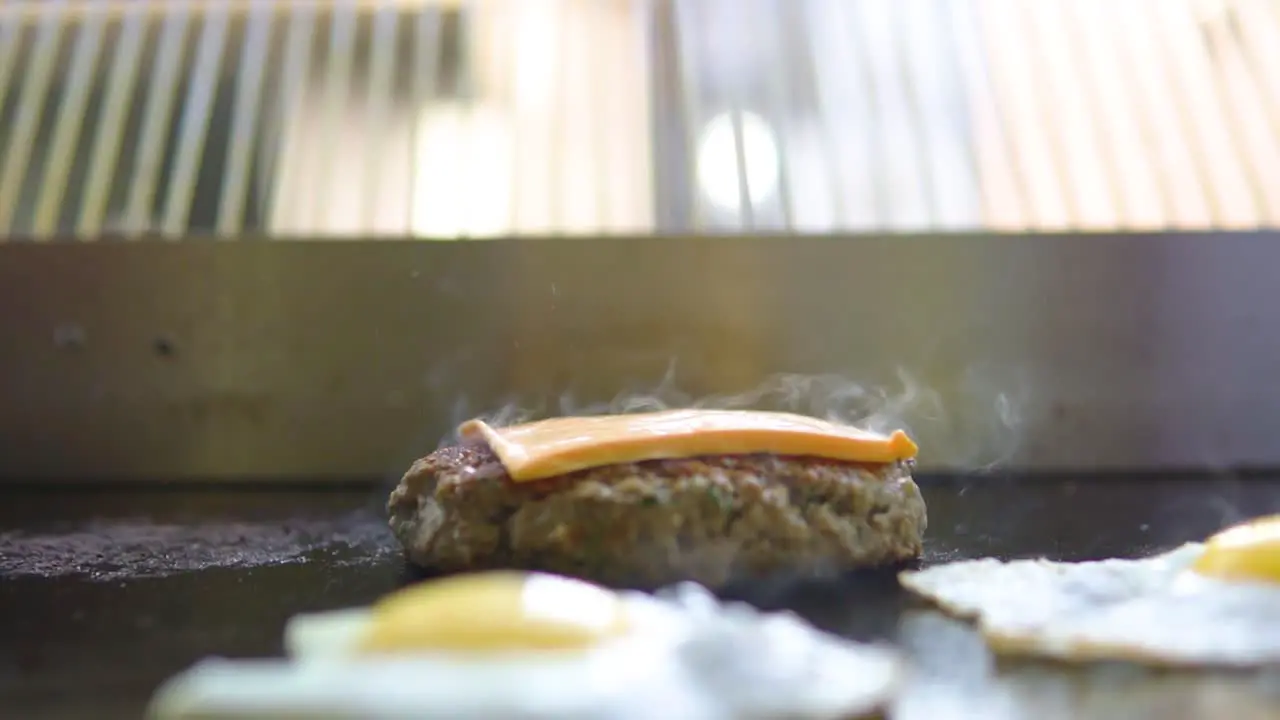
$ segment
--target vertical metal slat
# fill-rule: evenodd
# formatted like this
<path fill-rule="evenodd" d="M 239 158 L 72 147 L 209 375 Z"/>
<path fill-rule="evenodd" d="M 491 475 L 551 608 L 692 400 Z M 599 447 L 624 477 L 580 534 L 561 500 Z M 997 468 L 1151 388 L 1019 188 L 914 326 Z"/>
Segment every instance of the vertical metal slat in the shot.
<path fill-rule="evenodd" d="M 328 52 L 324 73 L 322 137 L 331 142 L 337 142 L 341 139 L 351 91 L 352 63 L 355 49 L 357 18 L 354 6 L 349 3 L 339 3 L 334 6 L 331 21 Z M 305 215 L 310 230 L 322 232 L 327 224 L 335 182 L 335 175 L 339 169 L 333 165 L 333 152 L 323 152 L 318 155 L 319 166 L 311 205 Z"/>
<path fill-rule="evenodd" d="M 217 6 L 206 10 L 204 25 L 197 48 L 196 59 L 191 78 L 191 86 L 184 103 L 180 124 L 173 171 L 165 201 L 161 229 L 164 236 L 177 237 L 186 232 L 200 167 L 204 154 L 208 127 L 221 75 L 221 63 L 230 19 L 226 6 Z"/>
<path fill-rule="evenodd" d="M 970 141 L 977 171 L 978 190 L 983 204 L 982 221 L 989 226 L 1009 230 L 1021 230 L 1029 226 L 1023 196 L 1005 120 L 992 85 L 980 43 L 982 35 L 975 18 L 977 0 L 937 0 L 949 9 L 950 46 L 962 85 L 966 90 L 967 107 L 970 113 L 971 133 Z"/>
<path fill-rule="evenodd" d="M 1025 29 L 1020 22 L 1020 0 L 983 0 L 977 9 L 982 22 L 983 36 L 989 57 L 987 65 L 992 71 L 1003 114 L 1009 124 L 1014 153 L 1024 185 L 1028 206 L 1032 213 L 1031 226 L 1043 230 L 1064 230 L 1072 225 L 1072 212 L 1046 130 L 1047 121 L 1037 100 L 1037 80 L 1032 73 L 1031 58 L 1024 43 Z"/>
<path fill-rule="evenodd" d="M 462 98 L 462 102 L 430 103 L 415 120 L 414 145 L 413 220 L 414 232 L 437 239 L 457 239 L 469 235 L 473 216 L 475 207 L 487 199 L 470 197 L 478 164 L 493 163 L 494 148 L 482 147 L 488 154 L 472 155 L 476 150 L 471 141 L 472 127 L 478 118 L 487 119 L 473 109 L 473 92 L 467 72 L 473 66 L 475 37 L 471 37 L 460 55 L 465 59 L 452 86 Z M 480 28 L 490 28 L 495 20 L 488 14 L 493 4 L 474 2 L 467 5 L 468 29 L 474 34 Z M 494 187 L 495 194 L 504 196 L 510 192 L 509 186 Z"/>
<path fill-rule="evenodd" d="M 610 89 L 610 95 L 619 99 L 620 105 L 614 109 L 619 121 L 634 128 L 636 136 L 644 136 L 647 140 L 639 147 L 610 142 L 609 146 L 620 152 L 625 161 L 635 163 L 636 173 L 612 174 L 617 198 L 613 207 L 627 209 L 619 227 L 620 232 L 653 232 L 658 224 L 657 212 L 658 204 L 652 192 L 656 175 L 656 150 L 662 145 L 652 136 L 651 113 L 659 103 L 651 91 L 628 96 L 613 93 Z M 653 56 L 647 31 L 652 27 L 651 16 L 644 14 L 651 9 L 648 0 L 618 0 L 627 4 L 629 24 L 615 26 L 619 36 L 617 45 L 622 49 L 610 87 L 642 86 L 652 90 L 648 76 L 659 64 Z"/>
<path fill-rule="evenodd" d="M 440 14 L 433 7 L 418 8 L 414 31 L 412 90 L 414 112 L 419 115 L 435 99 L 440 68 L 441 39 L 442 33 Z M 415 116 L 412 133 L 413 153 L 413 166 L 410 172 L 410 178 L 408 212 L 405 220 L 411 234 L 417 234 L 417 205 L 415 201 L 420 190 L 420 180 L 416 161 L 417 149 L 420 143 L 418 117 Z"/>
<path fill-rule="evenodd" d="M 1161 0 L 1146 5 L 1149 20 L 1161 38 L 1180 104 L 1180 110 L 1189 121 L 1188 125 L 1195 142 L 1219 225 L 1230 228 L 1256 227 L 1260 219 L 1255 192 L 1246 175 L 1242 158 L 1227 128 L 1221 96 L 1208 70 L 1202 39 L 1192 23 L 1188 5 L 1177 0 Z"/>
<path fill-rule="evenodd" d="M 602 18 L 599 12 L 614 14 L 626 0 L 610 0 L 600 5 L 603 10 L 592 14 L 591 34 L 596 50 L 602 57 L 591 66 L 590 96 L 601 101 L 599 109 L 590 116 L 594 162 L 590 181 L 597 190 L 596 210 L 601 234 L 617 232 L 626 203 L 625 198 L 618 197 L 615 188 L 628 181 L 629 170 L 614 152 L 620 144 L 610 141 L 611 129 L 628 127 L 628 118 L 619 109 L 625 98 L 624 94 L 611 92 L 613 88 L 625 87 L 625 64 L 618 62 L 618 49 L 628 47 L 625 36 L 618 32 L 617 24 L 607 15 Z"/>
<path fill-rule="evenodd" d="M 791 70 L 813 77 L 815 82 L 803 86 L 789 88 L 789 98 L 803 97 L 811 106 L 790 115 L 789 151 L 781 157 L 781 171 L 787 182 L 787 191 L 784 198 L 789 222 L 788 229 L 803 233 L 834 231 L 840 222 L 839 217 L 843 182 L 834 156 L 838 151 L 831 138 L 830 114 L 821 89 L 816 86 L 816 79 L 822 72 L 816 65 L 823 49 L 817 47 L 816 38 L 806 37 L 813 12 L 812 1 L 786 4 L 789 17 L 778 19 L 793 30 L 794 35 L 785 47 Z"/>
<path fill-rule="evenodd" d="M 1053 130 L 1050 135 L 1058 149 L 1057 155 L 1071 206 L 1075 212 L 1075 225 L 1080 228 L 1095 229 L 1114 227 L 1118 218 L 1112 181 L 1113 174 L 1107 165 L 1093 116 L 1094 112 L 1083 89 L 1079 71 L 1080 64 L 1068 43 L 1069 34 L 1065 32 L 1063 13 L 1058 0 L 1041 0 L 1020 5 L 1028 18 L 1027 27 L 1042 64 L 1040 82 L 1043 97 L 1049 98 L 1042 115 Z"/>
<path fill-rule="evenodd" d="M 901 55 L 895 46 L 896 35 L 892 16 L 894 0 L 860 0 L 853 4 L 857 26 L 860 30 L 857 44 L 863 48 L 870 79 L 870 86 L 876 118 L 876 143 L 882 150 L 882 175 L 878 181 L 883 183 L 887 214 L 883 221 L 887 228 L 906 230 L 928 228 L 933 222 L 928 182 L 924 175 L 924 162 L 920 152 L 920 134 L 916 115 L 904 87 L 906 75 L 902 68 Z"/>
<path fill-rule="evenodd" d="M 943 21 L 945 6 L 933 0 L 917 0 L 894 5 L 895 32 L 902 34 L 908 87 L 913 97 L 912 103 L 919 123 L 921 145 L 927 168 L 925 175 L 929 184 L 936 224 L 943 229 L 975 228 L 981 224 L 981 211 L 971 142 L 957 127 L 970 112 L 965 104 L 956 101 L 965 99 L 960 91 L 960 79 L 953 64 L 949 63 L 941 51 L 947 46 Z"/>
<path fill-rule="evenodd" d="M 771 181 L 775 186 L 770 193 L 754 199 L 749 192 L 746 197 L 752 202 L 761 206 L 755 210 L 754 225 L 761 230 L 790 230 L 794 225 L 793 197 L 789 167 L 786 159 L 791 153 L 791 138 L 796 134 L 793 110 L 788 102 L 788 78 L 796 76 L 796 67 L 789 52 L 777 52 L 778 64 L 769 68 L 762 83 L 760 104 L 772 141 L 761 145 L 753 152 L 746 152 L 746 137 L 741 138 L 744 151 L 739 166 L 745 176 L 750 163 L 764 163 L 775 178 Z M 786 18 L 777 16 L 784 12 L 778 4 L 756 1 L 758 9 L 750 14 L 750 22 L 745 24 L 744 30 L 753 38 L 769 33 L 782 36 Z M 783 51 L 787 50 L 786 37 L 778 37 L 773 46 Z M 744 178 L 741 189 L 746 189 L 747 184 Z M 768 12 L 769 8 L 775 11 L 772 18 Z"/>
<path fill-rule="evenodd" d="M 1235 16 L 1234 28 L 1241 35 L 1247 62 L 1253 72 L 1261 105 L 1260 114 L 1265 116 L 1259 120 L 1266 123 L 1271 138 L 1280 137 L 1280 4 L 1271 0 L 1236 0 L 1232 6 Z M 1273 198 L 1275 192 L 1280 191 L 1280 183 L 1263 179 L 1263 187 Z M 1277 224 L 1273 204 L 1269 224 Z M 1270 164 L 1266 169 L 1274 173 L 1278 168 Z M 1259 127 L 1259 132 L 1267 132 Z"/>
<path fill-rule="evenodd" d="M 58 112 L 52 142 L 40 187 L 33 223 L 33 234 L 38 238 L 49 238 L 57 233 L 59 218 L 86 111 L 93 87 L 95 71 L 107 20 L 107 13 L 105 7 L 95 4 L 87 8 L 72 54 L 70 67 Z"/>
<path fill-rule="evenodd" d="M 1118 209 L 1117 224 L 1134 228 L 1155 229 L 1168 224 L 1154 153 L 1149 137 L 1139 128 L 1142 114 L 1140 93 L 1133 92 L 1131 75 L 1117 47 L 1126 40 L 1117 32 L 1103 0 L 1075 0 L 1066 4 L 1067 16 L 1064 20 L 1066 32 L 1073 36 L 1084 65 L 1085 82 L 1093 88 L 1096 108 L 1118 192 Z"/>
<path fill-rule="evenodd" d="M 812 50 L 811 59 L 820 120 L 830 176 L 836 229 L 845 231 L 878 228 L 885 214 L 876 169 L 878 155 L 865 68 L 853 46 L 852 21 L 847 0 L 811 0 L 804 5 L 809 12 L 805 23 Z"/>
<path fill-rule="evenodd" d="M 153 62 L 147 99 L 144 112 L 125 219 L 125 229 L 131 235 L 136 235 L 151 228 L 157 186 L 182 65 L 185 38 L 189 22 L 189 9 L 185 3 L 171 10 L 161 29 L 159 49 Z"/>
<path fill-rule="evenodd" d="M 370 151 L 366 154 L 363 181 L 364 194 L 361 198 L 361 215 L 360 220 L 364 233 L 378 232 L 379 212 L 378 202 L 382 192 L 383 165 L 386 145 L 381 139 L 391 111 L 392 77 L 393 62 L 397 54 L 399 10 L 394 4 L 376 9 L 370 46 L 371 62 L 368 95 L 368 127 Z"/>
<path fill-rule="evenodd" d="M 23 33 L 24 25 L 17 16 L 19 14 L 12 8 L 0 8 L 0 108 L 7 101 L 14 78 L 14 70 Z M 0 148 L 4 148 L 3 139 L 0 136 Z"/>
<path fill-rule="evenodd" d="M 1167 197 L 1171 224 L 1183 228 L 1210 228 L 1214 222 L 1213 211 L 1203 177 L 1187 139 L 1187 125 L 1175 100 L 1168 72 L 1163 67 L 1158 37 L 1141 3 L 1111 4 L 1106 10 L 1117 27 L 1115 34 L 1118 49 L 1127 61 L 1122 67 L 1132 70 L 1130 90 L 1137 102 L 1142 125 L 1153 146 L 1157 164 L 1157 177 L 1162 183 Z"/>
<path fill-rule="evenodd" d="M 518 5 L 504 22 L 500 23 L 493 42 L 506 51 L 497 51 L 498 61 L 513 78 L 507 100 L 510 105 L 512 136 L 511 214 L 513 231 L 517 233 L 548 233 L 552 231 L 557 210 L 554 200 L 561 196 L 557 183 L 553 133 L 555 105 L 549 93 L 554 91 L 561 32 L 556 22 L 560 16 L 555 5 L 545 0 L 527 0 Z"/>
<path fill-rule="evenodd" d="M 244 209 L 249 190 L 248 183 L 261 126 L 262 96 L 265 73 L 276 10 L 271 2 L 257 2 L 248 18 L 245 37 L 236 77 L 236 89 L 232 121 L 229 136 L 225 174 L 220 195 L 216 225 L 217 235 L 224 237 L 244 230 Z"/>
<path fill-rule="evenodd" d="M 1268 117 L 1267 96 L 1253 65 L 1245 54 L 1242 40 L 1233 27 L 1236 18 L 1234 6 L 1228 5 L 1225 12 L 1214 18 L 1202 21 L 1200 28 L 1205 49 L 1206 79 L 1215 80 L 1221 97 L 1225 98 L 1224 113 L 1228 132 L 1240 152 L 1259 205 L 1259 222 L 1273 226 L 1280 222 L 1280 149 L 1274 129 Z"/>
<path fill-rule="evenodd" d="M 318 10 L 315 5 L 308 3 L 301 5 L 289 5 L 286 9 L 286 23 L 285 58 L 277 94 L 279 98 L 279 120 L 269 137 L 271 141 L 265 153 L 276 180 L 266 201 L 277 226 L 282 219 L 290 223 L 286 229 L 290 232 L 296 231 L 295 219 L 299 214 L 297 193 L 287 195 L 280 202 L 274 189 L 295 179 L 290 176 L 297 168 L 282 166 L 281 158 L 295 155 L 293 144 L 297 142 L 297 133 L 292 131 L 302 107 L 309 72 L 314 49 Z"/>
<path fill-rule="evenodd" d="M 1236 0 L 1232 6 L 1238 20 L 1235 24 L 1242 34 L 1252 65 L 1258 74 L 1263 93 L 1268 101 L 1268 113 L 1276 132 L 1280 134 L 1280 4 L 1271 0 Z"/>
<path fill-rule="evenodd" d="M 470 74 L 468 79 L 477 84 L 466 94 L 456 131 L 465 153 L 461 162 L 467 166 L 467 184 L 453 187 L 457 204 L 467 209 L 456 222 L 456 235 L 472 239 L 500 236 L 514 233 L 515 206 L 529 189 L 519 176 L 512 127 L 517 122 L 512 101 L 522 68 L 518 64 L 505 62 L 510 54 L 500 49 L 504 38 L 521 32 L 523 28 L 516 25 L 519 10 L 513 4 L 487 0 L 481 4 L 484 18 L 477 17 L 477 28 L 472 31 L 472 44 L 469 55 L 478 71 Z M 563 36 L 564 5 L 569 0 L 559 0 L 555 21 Z M 491 72 L 485 72 L 479 68 L 492 68 Z M 563 95 L 564 86 L 556 85 Z M 565 170 L 563 162 L 556 167 Z"/>
<path fill-rule="evenodd" d="M 597 192 L 591 171 L 595 146 L 589 94 L 591 73 L 588 29 L 582 21 L 583 6 L 575 0 L 562 0 L 557 20 L 561 33 L 560 60 L 557 75 L 560 99 L 557 123 L 559 134 L 557 148 L 560 194 L 559 231 L 567 233 L 598 233 Z"/>
<path fill-rule="evenodd" d="M 45 103 L 53 78 L 65 25 L 63 13 L 65 0 L 50 0 L 41 10 L 35 42 L 18 101 L 17 111 L 0 173 L 0 230 L 18 234 L 21 230 L 15 226 L 17 204 L 28 173 L 30 160 Z"/>
<path fill-rule="evenodd" d="M 91 143 L 91 153 L 85 183 L 85 193 L 77 226 L 77 233 L 85 240 L 94 240 L 102 230 L 113 179 L 121 153 L 125 126 L 138 77 L 146 31 L 150 18 L 150 8 L 136 3 L 125 9 L 115 52 L 108 71 L 108 80 L 98 125 Z"/>
<path fill-rule="evenodd" d="M 732 130 L 735 176 L 737 181 L 738 207 L 739 217 L 742 229 L 749 230 L 754 230 L 756 226 L 754 201 L 750 179 L 750 172 L 745 144 L 743 125 L 743 109 L 735 104 L 730 111 L 730 126 Z"/>
<path fill-rule="evenodd" d="M 698 163 L 699 137 L 703 122 L 699 57 L 696 12 L 693 0 L 671 0 L 674 23 L 672 30 L 676 37 L 680 85 L 683 91 L 680 96 L 679 112 L 689 154 L 688 185 L 691 191 L 690 206 L 691 210 L 690 230 L 697 232 L 705 226 L 707 221 L 707 204 L 700 180 Z"/>

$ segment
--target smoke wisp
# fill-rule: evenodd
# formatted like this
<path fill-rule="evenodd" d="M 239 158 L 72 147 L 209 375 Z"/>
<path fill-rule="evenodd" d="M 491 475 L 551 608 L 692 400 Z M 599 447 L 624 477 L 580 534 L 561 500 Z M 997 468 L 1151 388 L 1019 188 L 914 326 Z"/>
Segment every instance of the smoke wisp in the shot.
<path fill-rule="evenodd" d="M 993 378 L 991 374 L 971 369 L 960 376 L 956 385 L 944 394 L 904 369 L 898 369 L 893 383 L 875 384 L 856 381 L 837 374 L 774 374 L 748 390 L 727 394 L 696 395 L 679 386 L 676 362 L 670 362 L 659 382 L 624 389 L 608 400 L 584 400 L 567 391 L 550 398 L 510 398 L 489 412 L 478 412 L 464 395 L 455 399 L 450 417 L 453 430 L 441 439 L 440 446 L 458 443 L 456 425 L 477 417 L 494 426 L 507 426 L 555 416 L 621 414 L 688 408 L 768 410 L 790 412 L 887 433 L 900 428 L 922 443 L 922 455 L 931 461 L 959 469 L 988 471 L 1007 462 L 1017 450 L 1025 391 L 1014 377 Z"/>

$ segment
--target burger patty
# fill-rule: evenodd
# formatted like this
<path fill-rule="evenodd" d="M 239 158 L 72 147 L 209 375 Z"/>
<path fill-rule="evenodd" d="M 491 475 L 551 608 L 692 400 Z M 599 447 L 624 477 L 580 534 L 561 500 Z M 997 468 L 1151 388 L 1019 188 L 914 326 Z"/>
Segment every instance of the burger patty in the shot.
<path fill-rule="evenodd" d="M 902 562 L 920 556 L 926 523 L 926 506 L 911 475 L 911 461 L 880 465 L 862 465 L 814 458 L 767 455 L 712 456 L 609 465 L 531 482 L 513 482 L 494 453 L 485 443 L 445 447 L 413 463 L 388 501 L 389 524 L 413 564 L 435 571 L 454 572 L 501 568 L 548 571 L 610 584 L 650 588 L 686 579 L 714 588 L 734 580 L 788 573 L 819 575 Z"/>

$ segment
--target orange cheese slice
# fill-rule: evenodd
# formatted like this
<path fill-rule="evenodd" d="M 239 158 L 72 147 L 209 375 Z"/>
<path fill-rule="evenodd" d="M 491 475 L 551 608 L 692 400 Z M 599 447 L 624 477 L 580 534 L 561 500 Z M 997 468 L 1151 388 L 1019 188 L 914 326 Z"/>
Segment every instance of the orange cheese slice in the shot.
<path fill-rule="evenodd" d="M 637 414 L 556 418 L 497 429 L 480 420 L 465 421 L 458 430 L 462 439 L 481 439 L 489 445 L 514 481 L 531 481 L 611 464 L 712 455 L 742 455 L 759 453 L 816 457 L 840 461 L 879 464 L 914 458 L 919 447 L 901 430 L 885 435 L 795 414 L 772 412 L 689 409 Z"/>

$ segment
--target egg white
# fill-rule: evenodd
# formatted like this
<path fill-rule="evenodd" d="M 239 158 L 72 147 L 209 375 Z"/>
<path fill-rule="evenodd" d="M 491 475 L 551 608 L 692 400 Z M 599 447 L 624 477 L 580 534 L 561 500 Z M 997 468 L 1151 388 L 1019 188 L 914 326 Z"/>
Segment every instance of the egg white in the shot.
<path fill-rule="evenodd" d="M 1195 574 L 1189 569 L 1204 550 L 1204 544 L 1190 543 L 1169 552 L 1143 559 L 1117 559 L 1078 563 L 1031 560 L 1004 561 L 989 559 L 961 561 L 903 573 L 898 578 L 906 589 L 928 599 L 954 615 L 975 619 L 981 633 L 995 651 L 1073 661 L 1119 660 L 1159 666 L 1202 666 L 1251 667 L 1280 663 L 1280 585 L 1220 580 Z"/>
<path fill-rule="evenodd" d="M 683 585 L 657 595 L 623 593 L 633 631 L 585 652 L 529 652 L 475 655 L 426 652 L 400 656 L 353 656 L 354 648 L 373 615 L 365 608 L 296 616 L 285 629 L 286 660 L 205 660 L 159 688 L 149 713 L 155 718 L 311 717 L 316 718 L 478 718 L 638 720 L 657 717 L 717 720 L 724 718 L 848 718 L 873 712 L 890 699 L 902 674 L 898 653 L 887 648 L 853 643 L 821 632 L 789 613 L 761 613 L 744 605 L 721 603 L 699 586 Z"/>

